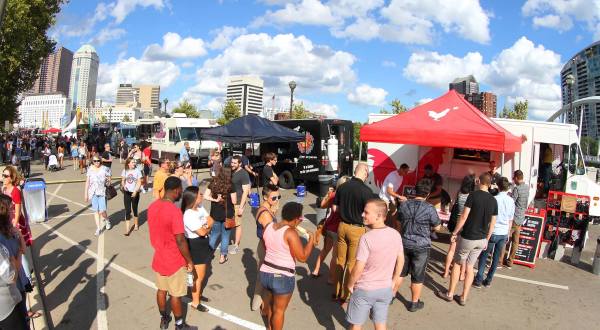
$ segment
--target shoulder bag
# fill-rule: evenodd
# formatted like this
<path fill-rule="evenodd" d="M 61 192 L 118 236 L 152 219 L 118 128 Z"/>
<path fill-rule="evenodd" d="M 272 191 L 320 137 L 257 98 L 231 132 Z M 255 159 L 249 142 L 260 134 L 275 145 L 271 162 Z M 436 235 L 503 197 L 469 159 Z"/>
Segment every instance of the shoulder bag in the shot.
<path fill-rule="evenodd" d="M 105 195 L 108 201 L 114 198 L 117 194 L 117 193 L 116 189 L 112 186 L 111 182 L 107 180 L 105 186 Z"/>
<path fill-rule="evenodd" d="M 228 213 L 228 199 L 226 199 L 224 200 L 225 208 L 225 216 L 224 227 L 227 229 L 231 229 L 236 227 L 236 225 L 235 218 L 229 218 L 227 217 Z M 230 197 L 229 197 L 226 193 L 226 198 L 232 198 Z"/>

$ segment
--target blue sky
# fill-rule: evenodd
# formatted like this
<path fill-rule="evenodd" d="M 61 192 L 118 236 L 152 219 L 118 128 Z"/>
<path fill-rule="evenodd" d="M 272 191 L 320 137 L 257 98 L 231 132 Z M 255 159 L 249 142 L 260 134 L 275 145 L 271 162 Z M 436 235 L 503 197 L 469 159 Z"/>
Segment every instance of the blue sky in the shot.
<path fill-rule="evenodd" d="M 48 33 L 62 45 L 74 51 L 88 42 L 96 48 L 101 61 L 97 94 L 103 100 L 113 103 L 118 83 L 161 84 L 161 98 L 169 98 L 169 109 L 185 98 L 204 109 L 219 110 L 224 98 L 227 77 L 240 74 L 257 75 L 265 80 L 265 105 L 270 107 L 275 94 L 275 107 L 289 108 L 288 80 L 296 80 L 295 100 L 303 102 L 311 110 L 346 119 L 366 121 L 368 113 L 377 112 L 395 98 L 410 107 L 443 94 L 452 78 L 473 74 L 481 83 L 480 89 L 498 94 L 499 107 L 524 99 L 529 100 L 531 119 L 545 119 L 560 106 L 559 72 L 566 60 L 600 37 L 600 0 L 450 1 L 435 0 L 110 0 L 104 1 L 72 0 L 63 7 L 56 24 Z"/>

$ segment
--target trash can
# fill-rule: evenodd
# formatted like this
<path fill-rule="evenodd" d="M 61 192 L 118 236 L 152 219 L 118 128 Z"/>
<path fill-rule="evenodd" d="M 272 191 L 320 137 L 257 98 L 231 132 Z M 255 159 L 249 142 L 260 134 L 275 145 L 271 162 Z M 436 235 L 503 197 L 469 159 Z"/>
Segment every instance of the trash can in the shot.
<path fill-rule="evenodd" d="M 46 185 L 44 179 L 40 178 L 33 178 L 31 179 L 27 179 L 24 185 L 23 193 L 25 213 L 28 218 L 30 223 L 40 223 L 46 221 L 47 217 L 46 196 Z"/>
<path fill-rule="evenodd" d="M 328 192 L 329 186 L 333 183 L 334 175 L 318 175 L 319 185 L 319 195 L 318 197 L 322 198 L 326 196 Z"/>

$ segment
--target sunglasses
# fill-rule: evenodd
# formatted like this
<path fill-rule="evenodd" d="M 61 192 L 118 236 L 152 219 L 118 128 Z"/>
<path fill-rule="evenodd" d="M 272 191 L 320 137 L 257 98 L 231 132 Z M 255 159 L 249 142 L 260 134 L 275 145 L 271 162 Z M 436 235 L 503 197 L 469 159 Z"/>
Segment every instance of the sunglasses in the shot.
<path fill-rule="evenodd" d="M 9 178 L 10 176 L 11 175 L 3 174 L 2 173 L 2 177 L 5 178 Z"/>
<path fill-rule="evenodd" d="M 94 161 L 93 159 L 93 163 L 100 163 L 100 160 L 95 159 Z"/>
<path fill-rule="evenodd" d="M 279 196 L 275 196 L 271 197 L 272 202 L 273 201 L 276 201 L 281 199 L 281 195 L 277 195 Z"/>

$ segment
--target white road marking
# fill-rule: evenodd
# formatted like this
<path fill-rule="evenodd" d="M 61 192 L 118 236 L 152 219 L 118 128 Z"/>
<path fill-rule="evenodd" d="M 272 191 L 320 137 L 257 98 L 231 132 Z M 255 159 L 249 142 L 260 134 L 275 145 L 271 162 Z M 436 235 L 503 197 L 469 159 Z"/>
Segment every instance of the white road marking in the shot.
<path fill-rule="evenodd" d="M 75 216 L 86 216 L 93 215 L 96 213 L 84 213 L 80 214 L 68 214 L 64 215 L 50 216 L 49 219 L 50 219 L 69 218 Z"/>
<path fill-rule="evenodd" d="M 85 205 L 81 203 L 77 202 L 74 201 L 67 198 L 66 198 L 54 193 L 49 193 L 48 191 L 48 195 L 52 196 L 53 197 L 58 198 L 63 200 L 74 204 L 82 207 L 87 208 L 91 205 L 89 204 Z M 46 203 L 49 204 L 51 203 Z"/>
<path fill-rule="evenodd" d="M 264 326 L 240 318 L 217 309 L 208 305 L 204 305 L 210 309 L 208 313 L 219 318 L 233 323 L 246 329 L 257 330 L 265 330 Z M 149 287 L 154 290 L 156 290 L 155 284 L 151 281 L 115 263 L 110 263 L 109 267 Z M 41 224 L 46 228 L 81 251 L 94 258 L 98 259 L 99 256 L 95 253 L 54 229 L 46 223 Z M 108 263 L 108 259 L 104 259 L 104 263 Z M 186 298 L 188 304 L 192 303 L 187 298 Z"/>
<path fill-rule="evenodd" d="M 501 274 L 499 274 L 496 272 L 494 276 L 506 279 L 522 282 L 531 284 L 544 286 L 554 288 L 565 290 L 569 290 L 569 287 L 567 286 L 560 285 L 549 283 L 532 280 L 524 279 Z"/>
<path fill-rule="evenodd" d="M 105 290 L 105 283 L 104 268 L 105 264 L 104 253 L 104 235 L 102 232 L 98 237 L 98 254 L 96 258 L 97 270 L 96 278 L 97 290 L 96 295 L 97 293 L 97 316 L 96 316 L 98 328 L 100 330 L 107 330 L 108 328 L 106 313 Z"/>
<path fill-rule="evenodd" d="M 63 184 L 59 184 L 55 190 L 54 193 L 49 193 L 51 196 L 46 203 L 48 204 L 46 205 L 50 205 L 54 198 L 54 197 L 58 196 L 57 194 L 60 189 L 62 188 Z"/>

